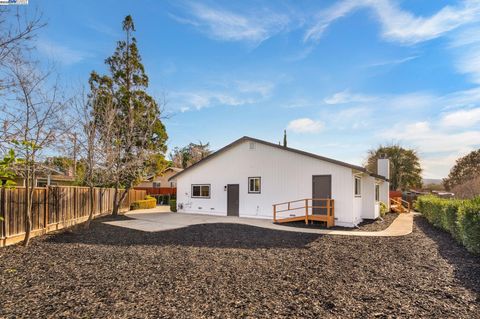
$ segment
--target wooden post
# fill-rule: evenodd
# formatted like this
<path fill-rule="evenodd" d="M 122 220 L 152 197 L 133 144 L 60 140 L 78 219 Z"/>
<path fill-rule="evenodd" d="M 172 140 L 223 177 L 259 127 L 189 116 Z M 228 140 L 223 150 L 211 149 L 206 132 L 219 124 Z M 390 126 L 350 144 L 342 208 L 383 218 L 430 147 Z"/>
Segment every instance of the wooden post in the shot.
<path fill-rule="evenodd" d="M 305 199 L 305 224 L 308 224 L 308 199 Z M 313 205 L 313 199 L 312 201 L 312 207 Z"/>
<path fill-rule="evenodd" d="M 77 206 L 78 194 L 76 186 L 74 189 L 73 187 L 73 220 L 78 217 L 78 213 L 77 210 L 78 210 Z"/>
<path fill-rule="evenodd" d="M 47 232 L 48 228 L 49 207 L 49 186 L 47 185 L 46 187 L 44 201 L 45 201 L 44 218 L 44 223 L 45 233 Z"/>
<path fill-rule="evenodd" d="M 275 224 L 277 222 L 276 215 L 276 205 L 273 205 L 273 220 Z"/>
<path fill-rule="evenodd" d="M 334 226 L 335 224 L 334 220 L 336 219 L 334 219 L 335 213 L 335 204 L 334 200 L 330 200 L 332 201 L 331 212 L 331 226 Z"/>
<path fill-rule="evenodd" d="M 326 200 L 327 204 L 327 228 L 331 227 L 330 226 L 330 220 L 331 212 L 330 199 L 328 199 Z"/>
<path fill-rule="evenodd" d="M 7 209 L 7 200 L 6 195 L 7 197 L 7 192 L 5 187 L 2 187 L 1 202 L 1 208 L 3 220 L 2 223 L 3 223 L 2 228 L 3 226 L 3 237 L 5 238 L 5 242 L 8 235 L 8 222 L 9 224 Z"/>

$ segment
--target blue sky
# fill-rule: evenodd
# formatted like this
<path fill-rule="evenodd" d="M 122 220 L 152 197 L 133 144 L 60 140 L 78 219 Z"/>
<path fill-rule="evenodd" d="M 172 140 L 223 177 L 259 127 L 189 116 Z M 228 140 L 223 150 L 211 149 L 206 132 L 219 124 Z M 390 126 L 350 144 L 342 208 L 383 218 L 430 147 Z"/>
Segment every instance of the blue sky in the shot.
<path fill-rule="evenodd" d="M 45 63 L 54 61 L 64 82 L 69 85 L 85 84 L 91 70 L 106 71 L 102 61 L 112 53 L 121 34 L 121 21 L 127 13 L 133 16 L 137 30 L 136 36 L 145 67 L 151 81 L 150 92 L 159 98 L 165 96 L 167 100 L 166 112 L 171 115 L 165 122 L 168 131 L 170 148 L 197 141 L 210 142 L 214 150 L 244 135 L 276 142 L 282 139 L 284 128 L 288 131 L 289 146 L 360 165 L 365 159 L 366 151 L 383 143 L 397 142 L 416 149 L 421 157 L 425 177 L 438 178 L 446 176 L 455 159 L 480 146 L 480 1 L 390 1 L 386 0 L 326 1 L 96 1 L 42 1 L 30 0 L 29 9 L 40 8 L 49 25 L 39 33 L 37 49 Z"/>

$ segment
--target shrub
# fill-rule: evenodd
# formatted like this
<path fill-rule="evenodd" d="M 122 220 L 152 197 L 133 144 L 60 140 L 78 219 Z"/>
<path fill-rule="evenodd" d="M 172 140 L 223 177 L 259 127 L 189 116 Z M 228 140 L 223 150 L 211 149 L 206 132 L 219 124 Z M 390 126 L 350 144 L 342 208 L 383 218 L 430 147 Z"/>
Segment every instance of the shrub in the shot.
<path fill-rule="evenodd" d="M 176 201 L 176 199 L 171 199 L 169 203 L 170 205 L 170 210 L 173 212 L 177 212 Z"/>
<path fill-rule="evenodd" d="M 381 202 L 379 203 L 380 209 L 380 216 L 383 217 L 385 216 L 388 210 L 388 209 L 387 205 L 383 202 Z"/>
<path fill-rule="evenodd" d="M 138 200 L 133 202 L 130 207 L 131 210 L 142 209 L 156 208 L 156 199 L 153 197 L 147 195 L 144 200 Z"/>
<path fill-rule="evenodd" d="M 468 250 L 477 254 L 480 254 L 480 203 L 473 201 L 469 201 L 460 207 L 458 219 L 459 223 L 459 233 L 461 237 L 461 241 Z"/>
<path fill-rule="evenodd" d="M 443 199 L 433 196 L 420 196 L 416 203 L 416 208 L 431 224 L 448 232 L 458 241 L 464 245 L 468 250 L 476 254 L 480 254 L 480 197 L 473 200 Z"/>

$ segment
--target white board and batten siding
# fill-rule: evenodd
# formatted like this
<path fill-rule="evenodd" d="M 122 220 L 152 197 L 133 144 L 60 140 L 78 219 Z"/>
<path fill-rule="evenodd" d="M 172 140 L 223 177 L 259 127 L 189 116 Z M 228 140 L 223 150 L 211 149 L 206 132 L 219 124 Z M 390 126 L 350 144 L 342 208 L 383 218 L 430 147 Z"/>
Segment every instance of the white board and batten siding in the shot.
<path fill-rule="evenodd" d="M 227 184 L 239 184 L 239 217 L 264 218 L 273 219 L 272 204 L 312 197 L 312 175 L 331 175 L 331 185 L 332 197 L 335 201 L 335 225 L 351 227 L 359 223 L 366 216 L 378 216 L 375 212 L 374 203 L 370 205 L 363 204 L 363 193 L 361 198 L 354 198 L 354 171 L 350 168 L 261 143 L 246 140 L 195 166 L 185 171 L 176 178 L 177 184 L 177 201 L 178 211 L 182 213 L 194 213 L 227 216 Z M 192 198 L 192 188 L 194 184 L 210 185 L 210 198 Z M 261 188 L 260 193 L 248 193 L 248 177 L 261 177 Z M 376 179 L 363 173 L 362 180 L 365 184 L 362 190 L 369 189 L 369 184 Z M 295 215 L 305 215 L 304 210 L 298 210 Z M 374 211 L 369 214 L 363 212 L 373 208 Z M 372 199 L 374 201 L 374 186 L 372 186 Z M 289 212 L 285 217 L 290 216 L 293 212 Z"/>

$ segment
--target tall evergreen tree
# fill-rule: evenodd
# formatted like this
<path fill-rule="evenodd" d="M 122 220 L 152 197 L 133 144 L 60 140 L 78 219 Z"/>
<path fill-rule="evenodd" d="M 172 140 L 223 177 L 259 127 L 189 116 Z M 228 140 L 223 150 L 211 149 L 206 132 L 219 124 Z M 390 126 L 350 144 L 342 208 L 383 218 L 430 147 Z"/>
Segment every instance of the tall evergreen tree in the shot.
<path fill-rule="evenodd" d="M 155 99 L 147 93 L 149 81 L 147 76 L 138 51 L 136 38 L 134 37 L 135 27 L 132 17 L 128 14 L 123 22 L 124 39 L 117 42 L 117 46 L 113 55 L 105 60 L 109 68 L 110 75 L 99 76 L 96 72 L 92 72 L 90 79 L 91 90 L 95 92 L 97 99 L 94 103 L 95 107 L 96 120 L 99 124 L 101 137 L 109 153 L 107 165 L 112 166 L 109 170 L 112 174 L 112 184 L 116 190 L 113 214 L 116 215 L 126 195 L 136 182 L 144 176 L 154 154 L 165 154 L 167 135 L 165 128 L 160 119 L 161 110 Z"/>

